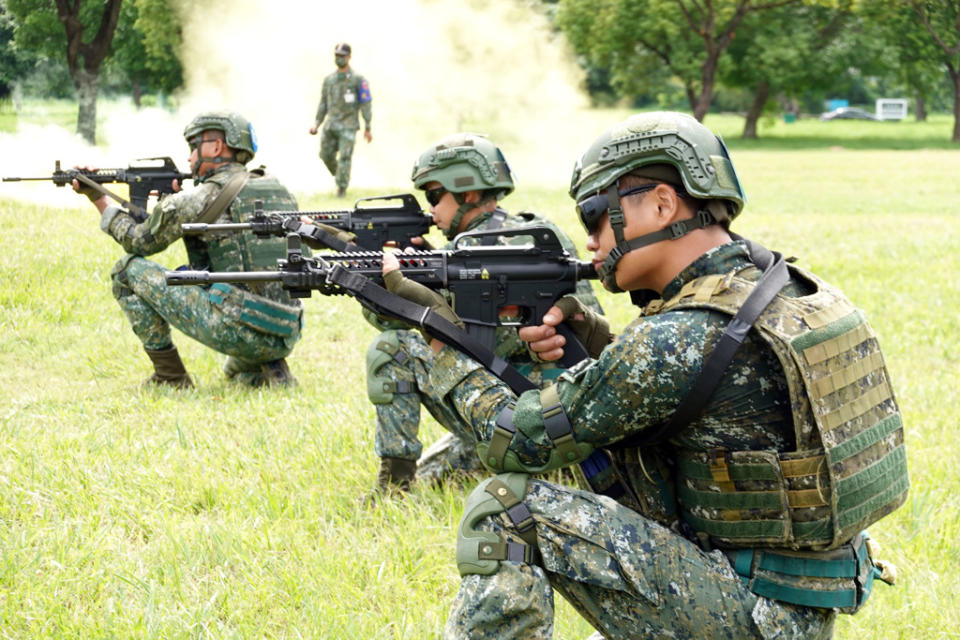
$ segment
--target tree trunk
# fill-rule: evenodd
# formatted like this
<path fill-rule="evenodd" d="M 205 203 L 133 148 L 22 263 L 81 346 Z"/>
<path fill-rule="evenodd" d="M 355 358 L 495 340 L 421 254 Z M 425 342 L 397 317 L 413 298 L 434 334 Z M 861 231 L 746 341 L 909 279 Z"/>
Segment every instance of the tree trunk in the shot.
<path fill-rule="evenodd" d="M 95 145 L 97 100 L 98 88 L 98 74 L 79 67 L 75 72 L 74 83 L 77 90 L 78 104 L 77 132 L 91 145 Z"/>
<path fill-rule="evenodd" d="M 926 102 L 923 96 L 918 93 L 915 98 L 915 118 L 917 122 L 925 122 L 927 119 L 927 115 Z"/>
<path fill-rule="evenodd" d="M 67 62 L 71 77 L 78 94 L 78 109 L 77 132 L 91 144 L 95 144 L 96 120 L 96 103 L 98 88 L 99 69 L 109 51 L 118 21 L 122 0 L 105 0 L 99 26 L 93 41 L 89 43 L 83 43 L 84 27 L 79 17 L 81 1 L 55 0 L 59 21 L 64 25 L 67 41 Z"/>
<path fill-rule="evenodd" d="M 757 139 L 757 123 L 763 112 L 763 109 L 769 97 L 770 87 L 769 83 L 765 81 L 761 81 L 757 85 L 755 89 L 754 99 L 748 110 L 744 126 L 742 137 L 745 139 Z"/>
<path fill-rule="evenodd" d="M 949 72 L 953 83 L 954 95 L 954 124 L 952 140 L 955 143 L 960 142 L 960 71 L 949 67 Z"/>
<path fill-rule="evenodd" d="M 700 93 L 697 99 L 693 114 L 698 122 L 702 122 L 705 116 L 709 111 L 712 101 L 713 88 L 715 84 L 715 78 L 719 60 L 722 50 L 716 50 L 708 45 L 707 56 L 703 63 L 701 76 L 702 80 Z"/>
<path fill-rule="evenodd" d="M 132 87 L 132 97 L 136 108 L 139 110 L 141 107 L 142 89 L 139 80 L 134 80 Z"/>

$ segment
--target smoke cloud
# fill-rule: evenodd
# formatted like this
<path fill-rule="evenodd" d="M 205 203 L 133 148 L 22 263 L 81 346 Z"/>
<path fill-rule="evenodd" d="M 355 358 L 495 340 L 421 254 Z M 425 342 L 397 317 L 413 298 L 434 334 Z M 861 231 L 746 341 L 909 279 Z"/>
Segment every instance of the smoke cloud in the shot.
<path fill-rule="evenodd" d="M 576 155 L 606 126 L 590 116 L 580 71 L 562 38 L 552 32 L 546 18 L 521 0 L 446 2 L 439 0 L 363 0 L 347 2 L 292 0 L 215 0 L 186 6 L 184 30 L 186 83 L 176 114 L 157 108 L 135 110 L 130 105 L 102 102 L 98 138 L 107 145 L 91 149 L 72 133 L 56 126 L 23 128 L 17 135 L 0 134 L 0 143 L 6 152 L 0 160 L 0 175 L 49 174 L 57 157 L 69 165 L 125 166 L 133 158 L 169 154 L 185 171 L 187 150 L 181 135 L 184 124 L 199 111 L 222 109 L 238 110 L 254 123 L 261 148 L 253 164 L 263 163 L 295 191 L 331 193 L 335 183 L 318 158 L 319 136 L 309 136 L 323 78 L 334 70 L 333 47 L 340 40 L 352 44 L 352 69 L 368 78 L 373 96 L 373 144 L 356 137 L 351 187 L 408 189 L 412 161 L 431 142 L 457 130 L 484 133 L 501 146 L 520 184 L 565 187 Z M 77 197 L 65 190 L 59 198 Z"/>

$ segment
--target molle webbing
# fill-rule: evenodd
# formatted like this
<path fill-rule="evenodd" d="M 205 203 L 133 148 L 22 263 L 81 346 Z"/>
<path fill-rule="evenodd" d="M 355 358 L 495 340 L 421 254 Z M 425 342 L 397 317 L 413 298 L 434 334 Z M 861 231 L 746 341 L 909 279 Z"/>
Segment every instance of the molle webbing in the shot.
<path fill-rule="evenodd" d="M 818 286 L 815 293 L 797 298 L 779 295 L 754 326 L 775 352 L 784 368 L 794 410 L 794 425 L 798 451 L 678 451 L 677 490 L 684 518 L 696 529 L 727 545 L 834 549 L 904 502 L 908 485 L 902 421 L 876 337 L 862 314 L 840 293 L 811 274 L 790 268 Z M 690 282 L 678 297 L 647 310 L 654 313 L 677 308 L 707 308 L 734 314 L 754 286 L 740 277 L 708 277 Z"/>
<path fill-rule="evenodd" d="M 207 248 L 211 270 L 218 271 L 250 270 L 271 269 L 276 268 L 277 260 L 286 257 L 286 246 L 284 238 L 274 237 L 261 238 L 252 234 L 228 232 L 208 235 Z M 285 188 L 272 177 L 262 177 L 252 174 L 226 211 L 229 222 L 246 222 L 249 215 L 253 213 L 255 200 L 263 201 L 265 211 L 289 209 L 296 209 L 296 203 Z M 232 178 L 221 192 L 222 195 L 233 182 Z M 246 175 L 245 171 L 234 175 Z"/>
<path fill-rule="evenodd" d="M 823 326 L 793 339 L 790 343 L 804 376 L 813 412 L 818 424 L 830 471 L 836 520 L 834 524 L 834 543 L 849 537 L 899 506 L 905 499 L 908 486 L 902 419 L 897 407 L 886 367 L 875 336 L 861 313 L 855 310 L 830 316 L 828 308 L 815 318 L 806 318 L 810 326 L 822 319 Z"/>

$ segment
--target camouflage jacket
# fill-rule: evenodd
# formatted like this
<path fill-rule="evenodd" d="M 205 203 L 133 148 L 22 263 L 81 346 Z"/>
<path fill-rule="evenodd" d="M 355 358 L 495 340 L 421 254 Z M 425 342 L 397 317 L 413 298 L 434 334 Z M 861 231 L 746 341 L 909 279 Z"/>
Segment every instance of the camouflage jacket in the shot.
<path fill-rule="evenodd" d="M 637 318 L 594 360 L 585 360 L 562 375 L 555 386 L 577 442 L 605 447 L 668 421 L 693 384 L 703 364 L 731 319 L 718 311 L 695 309 Z M 669 440 L 662 450 L 677 446 L 698 450 L 790 449 L 793 445 L 793 423 L 785 376 L 777 357 L 758 335 L 751 331 L 726 371 L 700 418 Z M 516 399 L 514 422 L 518 430 L 508 447 L 528 466 L 544 466 L 555 448 L 545 431 L 539 392 L 527 392 L 517 399 L 505 385 L 472 360 L 447 346 L 439 353 L 430 377 L 439 395 L 456 408 L 473 427 L 479 442 L 489 442 L 500 410 Z M 743 243 L 729 243 L 706 253 L 680 273 L 663 291 L 664 300 L 672 297 L 688 282 L 706 274 L 722 274 L 751 265 Z M 799 288 L 794 282 L 785 289 L 786 295 L 796 295 Z"/>
<path fill-rule="evenodd" d="M 233 161 L 206 175 L 196 187 L 165 196 L 159 201 L 147 219 L 140 223 L 124 211 L 116 207 L 108 207 L 101 217 L 101 228 L 115 239 L 128 253 L 140 256 L 149 256 L 160 252 L 181 238 L 188 244 L 188 259 L 192 261 L 206 254 L 204 236 L 183 238 L 181 224 L 196 222 L 228 181 L 236 174 L 248 170 L 244 165 Z M 266 196 L 252 185 L 254 178 L 240 192 L 231 207 L 220 215 L 216 222 L 234 222 L 230 215 L 230 210 L 253 213 L 253 198 L 264 199 L 265 210 L 297 210 L 297 200 L 270 175 L 258 178 L 270 186 L 270 195 Z M 280 303 L 300 307 L 300 302 L 292 299 L 279 283 L 267 283 L 249 289 Z M 218 269 L 233 271 L 254 267 L 243 265 L 242 256 L 236 255 L 237 264 L 217 265 Z M 269 239 L 277 248 L 278 256 L 283 254 L 285 245 L 283 239 Z M 195 269 L 209 269 L 208 264 L 190 264 Z"/>
<path fill-rule="evenodd" d="M 350 70 L 344 73 L 335 72 L 327 76 L 324 80 L 315 120 L 318 126 L 326 120 L 325 127 L 348 131 L 356 131 L 359 127 L 358 114 L 362 114 L 365 124 L 365 129 L 370 129 L 372 117 L 372 98 L 368 83 L 364 77 Z"/>

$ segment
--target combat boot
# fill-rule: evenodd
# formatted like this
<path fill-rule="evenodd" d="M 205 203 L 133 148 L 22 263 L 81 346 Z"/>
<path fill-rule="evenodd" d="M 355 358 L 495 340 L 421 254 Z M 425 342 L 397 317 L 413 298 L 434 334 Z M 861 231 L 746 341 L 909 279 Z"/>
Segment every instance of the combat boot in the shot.
<path fill-rule="evenodd" d="M 346 187 L 338 187 L 337 192 L 337 197 L 341 198 L 346 197 Z"/>
<path fill-rule="evenodd" d="M 255 387 L 264 386 L 280 386 L 293 387 L 297 386 L 297 382 L 289 368 L 285 359 L 283 358 L 276 360 L 264 363 L 260 365 L 260 374 L 257 380 L 254 384 Z"/>
<path fill-rule="evenodd" d="M 409 490 L 415 478 L 416 466 L 416 461 L 401 458 L 389 457 L 381 457 L 376 487 L 365 497 L 364 501 L 368 506 L 387 495 L 401 495 Z"/>
<path fill-rule="evenodd" d="M 163 385 L 168 385 L 178 389 L 193 388 L 194 384 L 183 364 L 176 347 L 172 346 L 166 349 L 156 350 L 144 349 L 154 365 L 154 373 L 146 380 L 144 384 Z"/>

